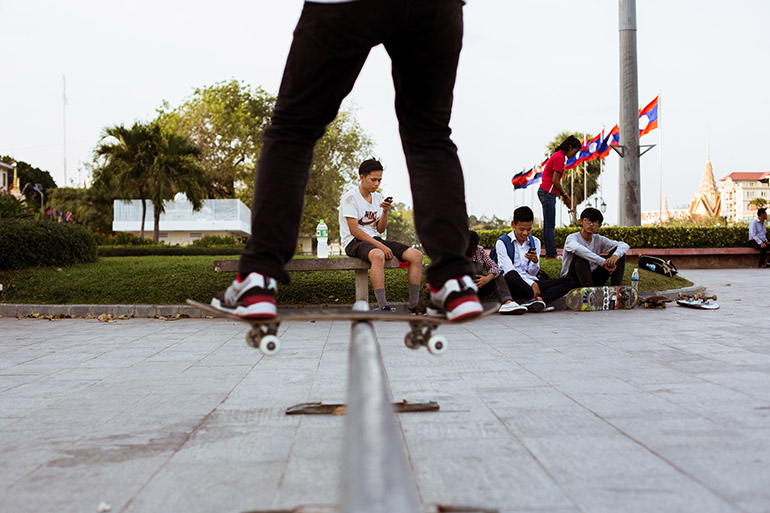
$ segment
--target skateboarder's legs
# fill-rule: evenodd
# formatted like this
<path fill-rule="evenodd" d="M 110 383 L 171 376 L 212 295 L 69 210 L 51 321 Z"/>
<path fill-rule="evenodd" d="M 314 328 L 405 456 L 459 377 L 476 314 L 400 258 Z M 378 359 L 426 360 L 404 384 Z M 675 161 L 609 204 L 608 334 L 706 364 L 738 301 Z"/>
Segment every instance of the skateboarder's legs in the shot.
<path fill-rule="evenodd" d="M 437 289 L 448 279 L 470 273 L 469 263 L 461 253 L 467 242 L 467 220 L 462 172 L 448 125 L 452 104 L 452 93 L 462 37 L 462 2 L 408 2 L 404 0 L 370 0 L 329 5 L 306 3 L 294 34 L 271 125 L 266 131 L 256 173 L 255 194 L 252 206 L 252 234 L 240 260 L 240 276 L 256 271 L 286 283 L 289 278 L 284 267 L 295 251 L 305 190 L 314 144 L 335 116 L 344 97 L 350 92 L 371 48 L 384 42 L 393 60 L 393 73 L 401 135 L 411 179 L 417 232 L 433 263 L 427 279 Z"/>

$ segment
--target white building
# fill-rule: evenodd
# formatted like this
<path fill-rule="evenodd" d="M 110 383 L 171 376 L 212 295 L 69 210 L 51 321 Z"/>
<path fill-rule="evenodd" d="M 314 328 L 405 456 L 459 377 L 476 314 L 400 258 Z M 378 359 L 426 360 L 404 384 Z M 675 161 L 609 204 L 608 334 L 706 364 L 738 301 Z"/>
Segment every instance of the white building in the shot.
<path fill-rule="evenodd" d="M 165 212 L 161 214 L 159 225 L 159 240 L 171 245 L 189 245 L 195 240 L 207 235 L 230 236 L 237 238 L 250 236 L 251 210 L 239 199 L 211 199 L 203 200 L 203 208 L 195 213 L 191 204 L 183 193 L 179 193 L 173 200 L 164 202 Z M 113 232 L 128 232 L 138 236 L 140 231 L 142 208 L 140 200 L 114 200 Z M 152 237 L 154 222 L 154 208 L 148 200 L 144 229 L 146 237 Z"/>
<path fill-rule="evenodd" d="M 11 177 L 10 173 L 13 169 L 13 167 L 3 162 L 0 162 L 0 193 L 5 193 L 9 192 L 9 187 L 11 183 Z"/>
<path fill-rule="evenodd" d="M 755 198 L 764 198 L 770 202 L 770 172 L 734 172 L 720 180 L 723 184 L 721 190 L 721 215 L 727 217 L 728 221 L 736 223 L 747 223 L 752 221 L 756 216 L 757 207 L 748 203 Z"/>

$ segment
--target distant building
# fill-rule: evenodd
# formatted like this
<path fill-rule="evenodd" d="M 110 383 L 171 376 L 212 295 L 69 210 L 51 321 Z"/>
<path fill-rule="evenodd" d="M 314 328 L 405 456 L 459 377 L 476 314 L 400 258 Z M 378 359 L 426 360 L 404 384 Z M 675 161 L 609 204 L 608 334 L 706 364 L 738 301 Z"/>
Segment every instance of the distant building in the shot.
<path fill-rule="evenodd" d="M 662 211 L 643 211 L 641 214 L 641 222 L 642 226 L 656 226 L 661 224 L 660 220 L 661 216 L 663 223 L 673 220 L 685 220 L 691 217 L 689 209 L 679 209 L 669 210 L 667 198 L 665 195 L 663 199 Z"/>
<path fill-rule="evenodd" d="M 237 199 L 211 199 L 203 200 L 203 208 L 196 213 L 185 194 L 179 192 L 173 200 L 164 202 L 165 212 L 160 215 L 159 230 L 159 240 L 171 245 L 188 245 L 206 235 L 231 236 L 237 239 L 250 236 L 251 218 L 251 211 L 244 203 Z M 140 200 L 114 200 L 113 231 L 132 233 L 139 236 L 140 230 L 142 208 Z M 146 237 L 152 237 L 154 222 L 154 210 L 151 202 L 146 201 L 147 208 L 144 228 Z"/>
<path fill-rule="evenodd" d="M 9 192 L 11 182 L 10 173 L 13 169 L 13 167 L 3 162 L 0 162 L 0 193 L 5 193 Z"/>
<path fill-rule="evenodd" d="M 752 221 L 756 216 L 757 207 L 748 203 L 755 198 L 766 198 L 770 203 L 770 172 L 733 172 L 720 180 L 723 184 L 721 190 L 722 215 L 732 222 L 737 223 L 747 223 Z"/>

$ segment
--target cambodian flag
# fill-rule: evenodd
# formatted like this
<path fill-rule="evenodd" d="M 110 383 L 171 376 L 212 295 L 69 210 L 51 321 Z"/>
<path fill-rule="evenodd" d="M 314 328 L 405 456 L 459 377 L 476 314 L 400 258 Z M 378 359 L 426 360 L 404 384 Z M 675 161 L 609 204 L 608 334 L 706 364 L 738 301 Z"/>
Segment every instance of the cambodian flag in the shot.
<path fill-rule="evenodd" d="M 611 146 L 617 146 L 619 143 L 619 126 L 615 125 L 607 135 L 608 136 L 604 137 L 598 148 L 598 156 L 600 159 L 605 158 L 608 156 L 611 150 Z"/>
<path fill-rule="evenodd" d="M 533 169 L 529 169 L 531 170 L 523 171 L 513 176 L 511 181 L 514 186 L 515 190 L 519 189 L 526 188 L 533 172 Z"/>
<path fill-rule="evenodd" d="M 639 114 L 640 120 L 640 125 L 644 125 L 644 128 L 640 128 L 640 137 L 650 132 L 658 127 L 658 107 L 659 97 L 655 97 L 655 99 L 642 109 L 641 109 Z"/>

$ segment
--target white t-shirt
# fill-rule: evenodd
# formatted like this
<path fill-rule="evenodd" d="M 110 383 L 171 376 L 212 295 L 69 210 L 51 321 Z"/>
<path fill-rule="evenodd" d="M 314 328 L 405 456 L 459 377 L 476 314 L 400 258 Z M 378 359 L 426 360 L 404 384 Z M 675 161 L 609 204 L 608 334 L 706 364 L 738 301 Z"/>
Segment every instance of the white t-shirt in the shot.
<path fill-rule="evenodd" d="M 347 218 L 357 219 L 358 223 L 358 227 L 369 235 L 373 237 L 381 235 L 377 230 L 377 225 L 382 215 L 382 209 L 380 206 L 383 200 L 383 196 L 376 192 L 372 193 L 371 204 L 364 199 L 358 187 L 343 195 L 341 201 L 339 211 L 339 216 L 340 232 L 343 248 L 347 246 L 354 238 L 349 229 Z"/>

